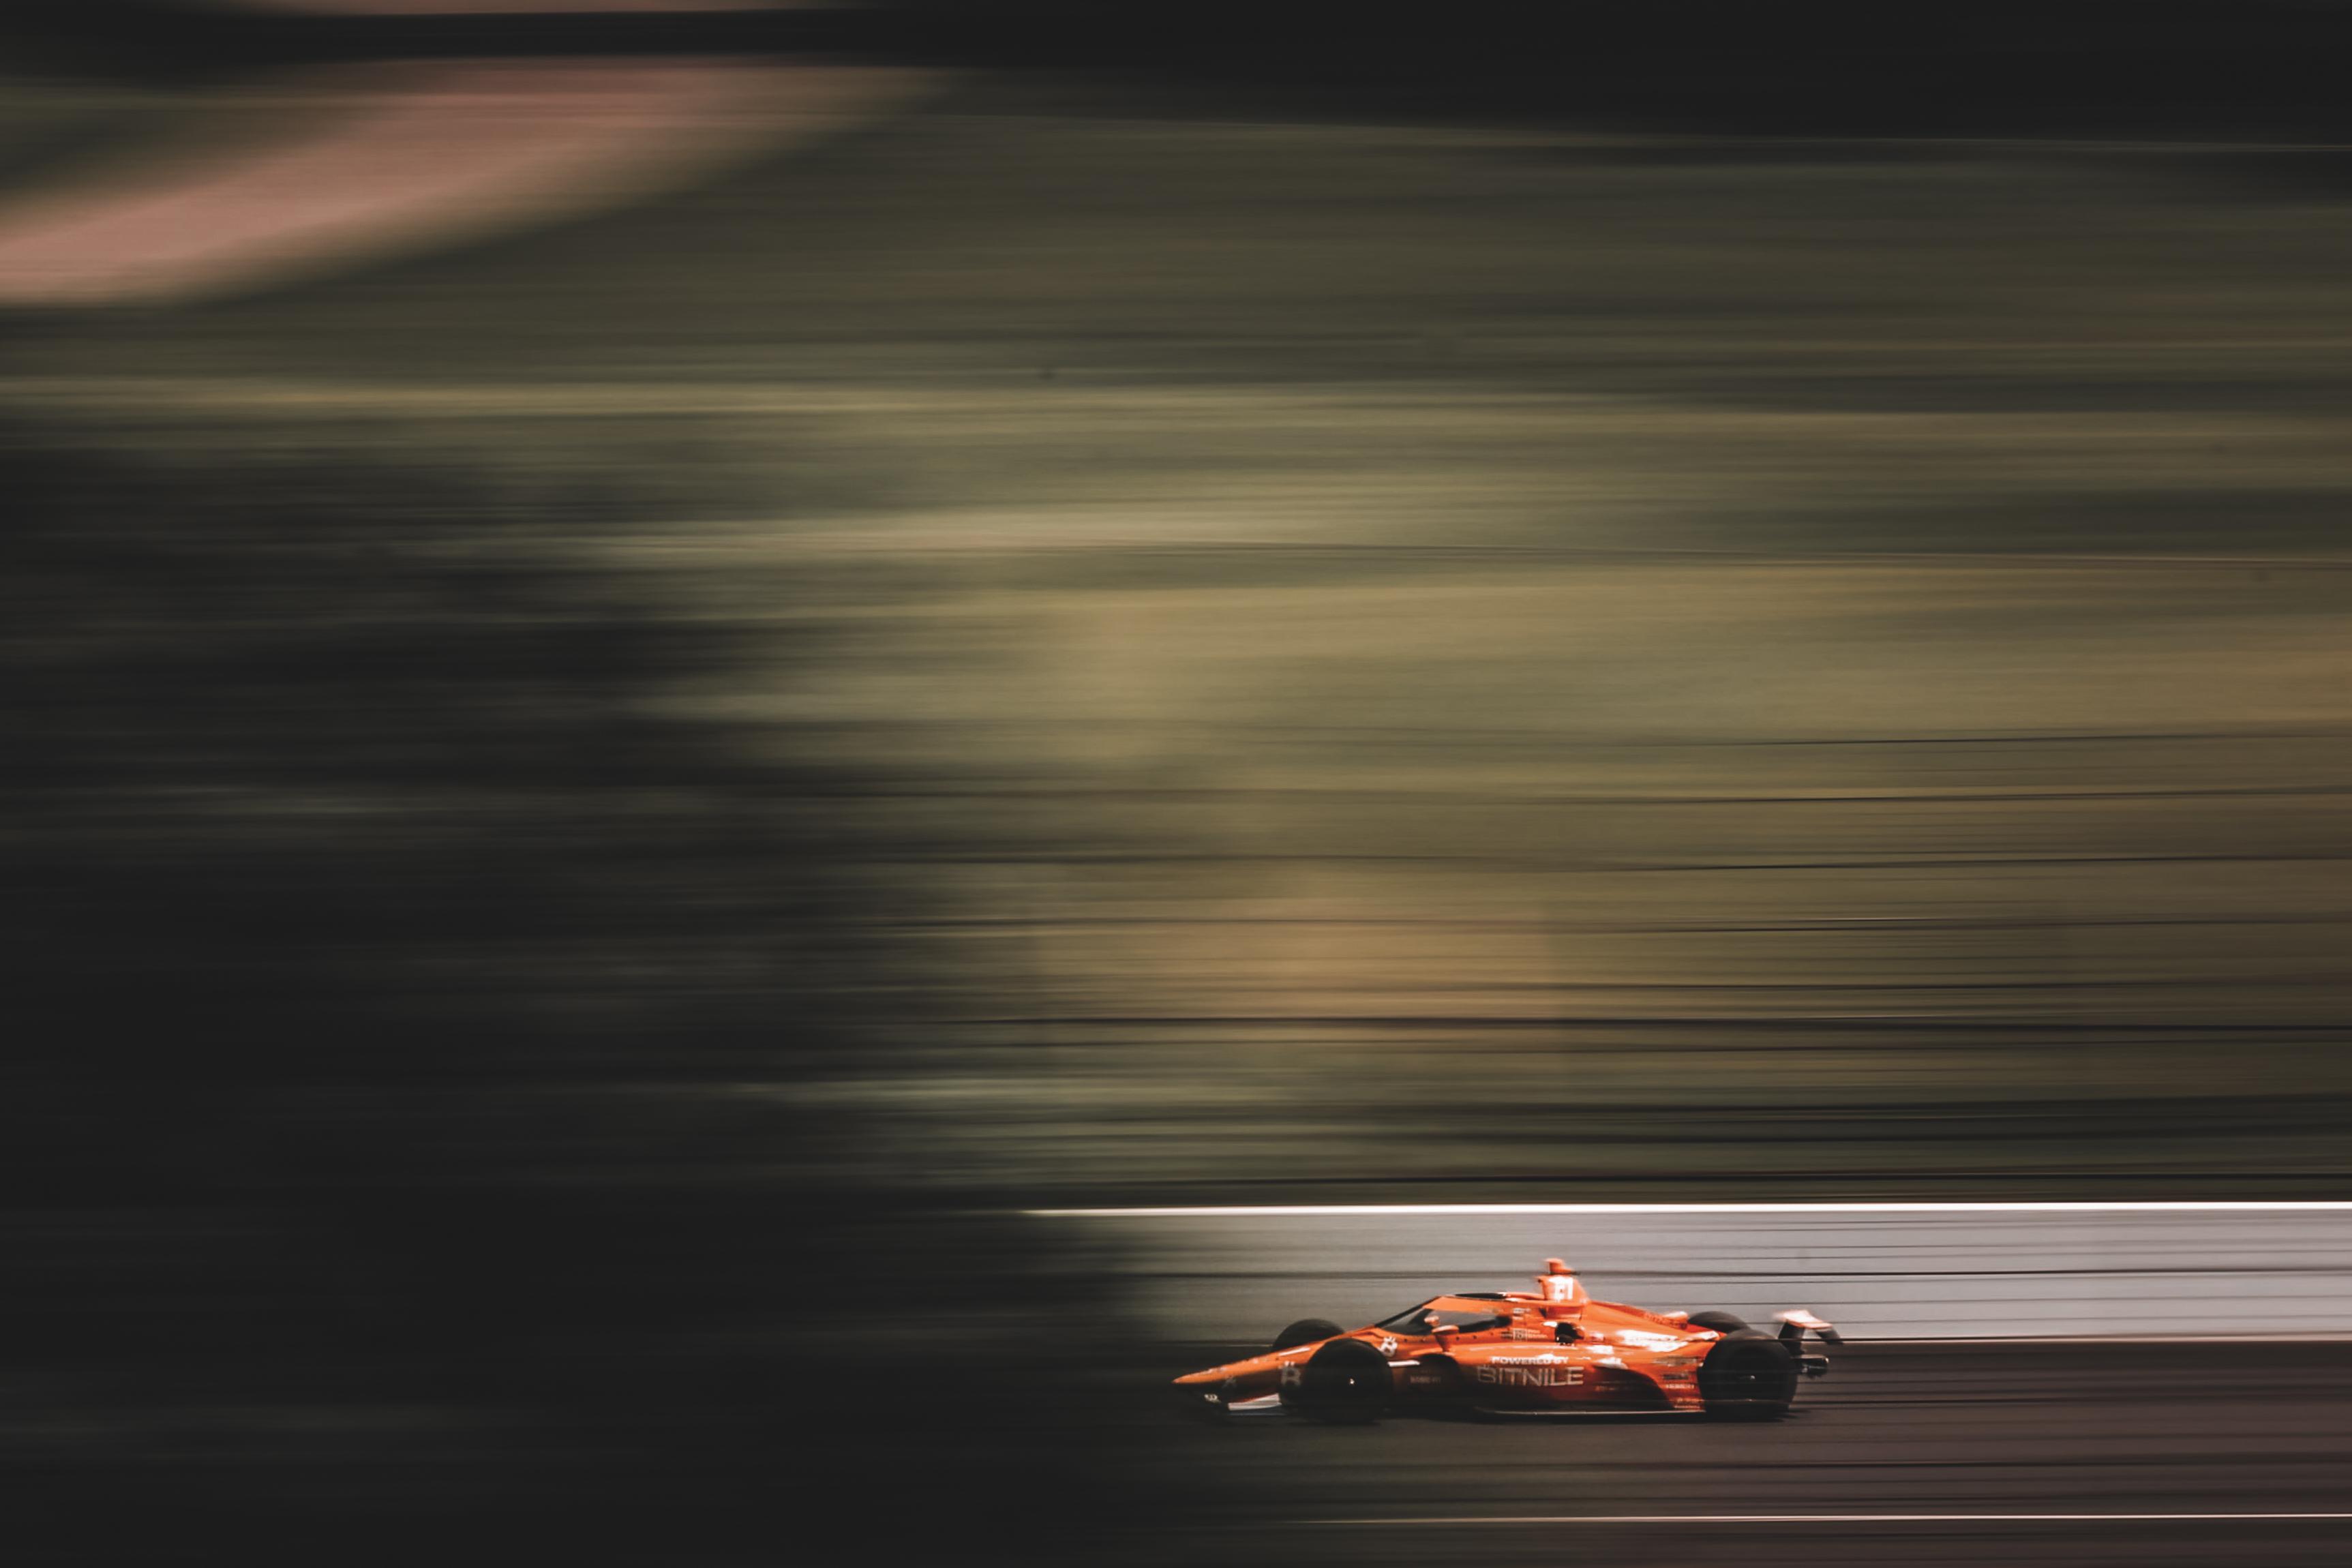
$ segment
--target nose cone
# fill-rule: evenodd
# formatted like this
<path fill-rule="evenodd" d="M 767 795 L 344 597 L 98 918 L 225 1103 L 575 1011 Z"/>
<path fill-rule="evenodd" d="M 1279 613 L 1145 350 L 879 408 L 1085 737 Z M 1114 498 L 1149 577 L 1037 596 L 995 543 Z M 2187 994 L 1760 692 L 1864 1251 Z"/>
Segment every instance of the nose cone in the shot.
<path fill-rule="evenodd" d="M 1181 1385 L 1214 1384 L 1273 1363 L 1272 1357 L 1257 1357 L 1232 1363 L 1223 1364 L 1184 1375 L 1175 1381 Z"/>

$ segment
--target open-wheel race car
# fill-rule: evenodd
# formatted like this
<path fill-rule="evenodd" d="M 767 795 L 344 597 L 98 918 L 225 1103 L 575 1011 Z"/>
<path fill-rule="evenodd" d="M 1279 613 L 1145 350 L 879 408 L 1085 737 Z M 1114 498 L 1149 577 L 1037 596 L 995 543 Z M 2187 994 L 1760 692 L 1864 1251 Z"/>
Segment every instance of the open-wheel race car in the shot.
<path fill-rule="evenodd" d="M 1775 1420 L 1788 1414 L 1801 1379 L 1827 1373 L 1827 1357 L 1806 1351 L 1808 1334 L 1832 1347 L 1842 1342 L 1833 1326 L 1804 1310 L 1780 1313 L 1778 1332 L 1763 1332 L 1727 1312 L 1660 1312 L 1591 1299 L 1565 1262 L 1548 1258 L 1535 1292 L 1470 1292 L 1438 1296 L 1383 1321 L 1352 1331 L 1312 1318 L 1290 1324 L 1265 1353 L 1181 1377 L 1173 1386 L 1186 1410 L 1215 1417 L 1234 1411 L 1284 1409 L 1319 1422 L 1366 1422 L 1389 1413 L 1479 1413 L 1513 1415 L 1670 1412 L 1751 1420 Z"/>

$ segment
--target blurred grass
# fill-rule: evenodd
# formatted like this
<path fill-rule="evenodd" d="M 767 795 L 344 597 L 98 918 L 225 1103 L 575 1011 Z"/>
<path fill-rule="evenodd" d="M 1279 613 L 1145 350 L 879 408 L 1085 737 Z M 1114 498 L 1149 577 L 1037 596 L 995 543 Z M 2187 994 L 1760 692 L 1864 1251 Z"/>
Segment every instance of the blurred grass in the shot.
<path fill-rule="evenodd" d="M 492 474 L 564 473 L 583 507 L 610 486 L 655 499 L 579 547 L 729 653 L 642 698 L 756 757 L 816 760 L 848 777 L 860 876 L 921 894 L 857 917 L 923 980 L 866 999 L 893 1047 L 798 1093 L 870 1115 L 865 1157 L 932 1191 L 1475 1191 L 1585 1183 L 1625 1194 L 1752 1181 L 1803 1191 L 2337 1192 L 2346 1174 L 2347 618 L 2344 197 L 2322 164 L 2285 152 L 2042 143 L 1789 142 L 1203 120 L 1171 103 L 1104 112 L 1013 82 L 975 81 L 947 107 L 614 217 L 202 312 L 21 324 L 0 398 L 106 422 L 129 450 L 163 439 L 465 456 Z"/>

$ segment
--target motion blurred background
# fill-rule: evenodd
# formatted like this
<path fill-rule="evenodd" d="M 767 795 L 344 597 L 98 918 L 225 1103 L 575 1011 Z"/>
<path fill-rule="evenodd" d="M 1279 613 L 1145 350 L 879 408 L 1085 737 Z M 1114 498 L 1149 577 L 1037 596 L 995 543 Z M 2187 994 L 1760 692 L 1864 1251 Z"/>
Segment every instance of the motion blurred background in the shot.
<path fill-rule="evenodd" d="M 1234 1448 L 1162 1430 L 1150 1396 L 1254 1268 L 1027 1211 L 1195 1205 L 2349 1197 L 2352 494 L 2352 129 L 2338 84 L 2352 15 L 2317 3 L 2133 14 L 2070 4 L 1901 18 L 1830 8 L 1459 6 L 1400 19 L 1288 1 L 1162 11 L 990 1 L 866 6 L 84 2 L 12 7 L 0 93 L 0 658 L 5 658 L 9 1329 L 0 1441 L 28 1474 L 22 1560 L 750 1562 L 1365 1560 L 1385 1547 L 1276 1529 L 1318 1485 L 1510 1502 L 1507 1444 L 1462 1476 L 1398 1450 Z M 1822 1467 L 1900 1453 L 1911 1506 L 2014 1436 L 1977 1410 L 1961 1454 L 1937 1373 L 1899 1363 Z M 2334 1354 L 2227 1370 L 2233 1391 L 2305 1390 L 2294 1431 L 2247 1416 L 2245 1462 L 2331 1496 L 2352 1446 Z M 1373 1235 L 1290 1278 L 1400 1307 L 1415 1274 Z M 1626 1535 L 1608 1550 L 1633 1563 L 1828 1560 L 1832 1546 Z M 2155 1352 L 2015 1400 L 2094 1407 L 2180 1373 Z M 2181 1544 L 2185 1562 L 2337 1561 L 2310 1531 Z M 2012 1541 L 2001 1561 L 2158 1561 L 2146 1541 Z M 2331 1240 L 2293 1265 L 2328 1315 L 2352 1257 Z M 2113 1459 L 2105 1428 L 2058 1440 L 2034 1475 Z M 1766 1462 L 1658 1433 L 1642 1464 Z M 1643 1486 L 1632 1463 L 1574 1505 L 1592 1512 Z M 2126 1301 L 2116 1333 L 2196 1327 Z"/>

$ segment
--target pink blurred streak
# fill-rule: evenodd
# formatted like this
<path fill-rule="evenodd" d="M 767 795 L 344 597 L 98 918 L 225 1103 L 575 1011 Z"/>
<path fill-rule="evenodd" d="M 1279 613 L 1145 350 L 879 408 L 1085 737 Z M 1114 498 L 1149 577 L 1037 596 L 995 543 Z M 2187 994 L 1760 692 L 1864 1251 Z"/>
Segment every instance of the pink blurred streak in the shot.
<path fill-rule="evenodd" d="M 327 124 L 307 123 L 281 144 L 132 172 L 112 180 L 0 201 L 0 305 L 172 304 L 243 290 L 351 261 L 430 247 L 624 201 L 735 157 L 814 136 L 890 108 L 914 89 L 916 73 L 877 68 L 691 60 L 424 62 L 317 69 L 299 80 L 308 95 L 325 90 L 339 110 Z"/>

